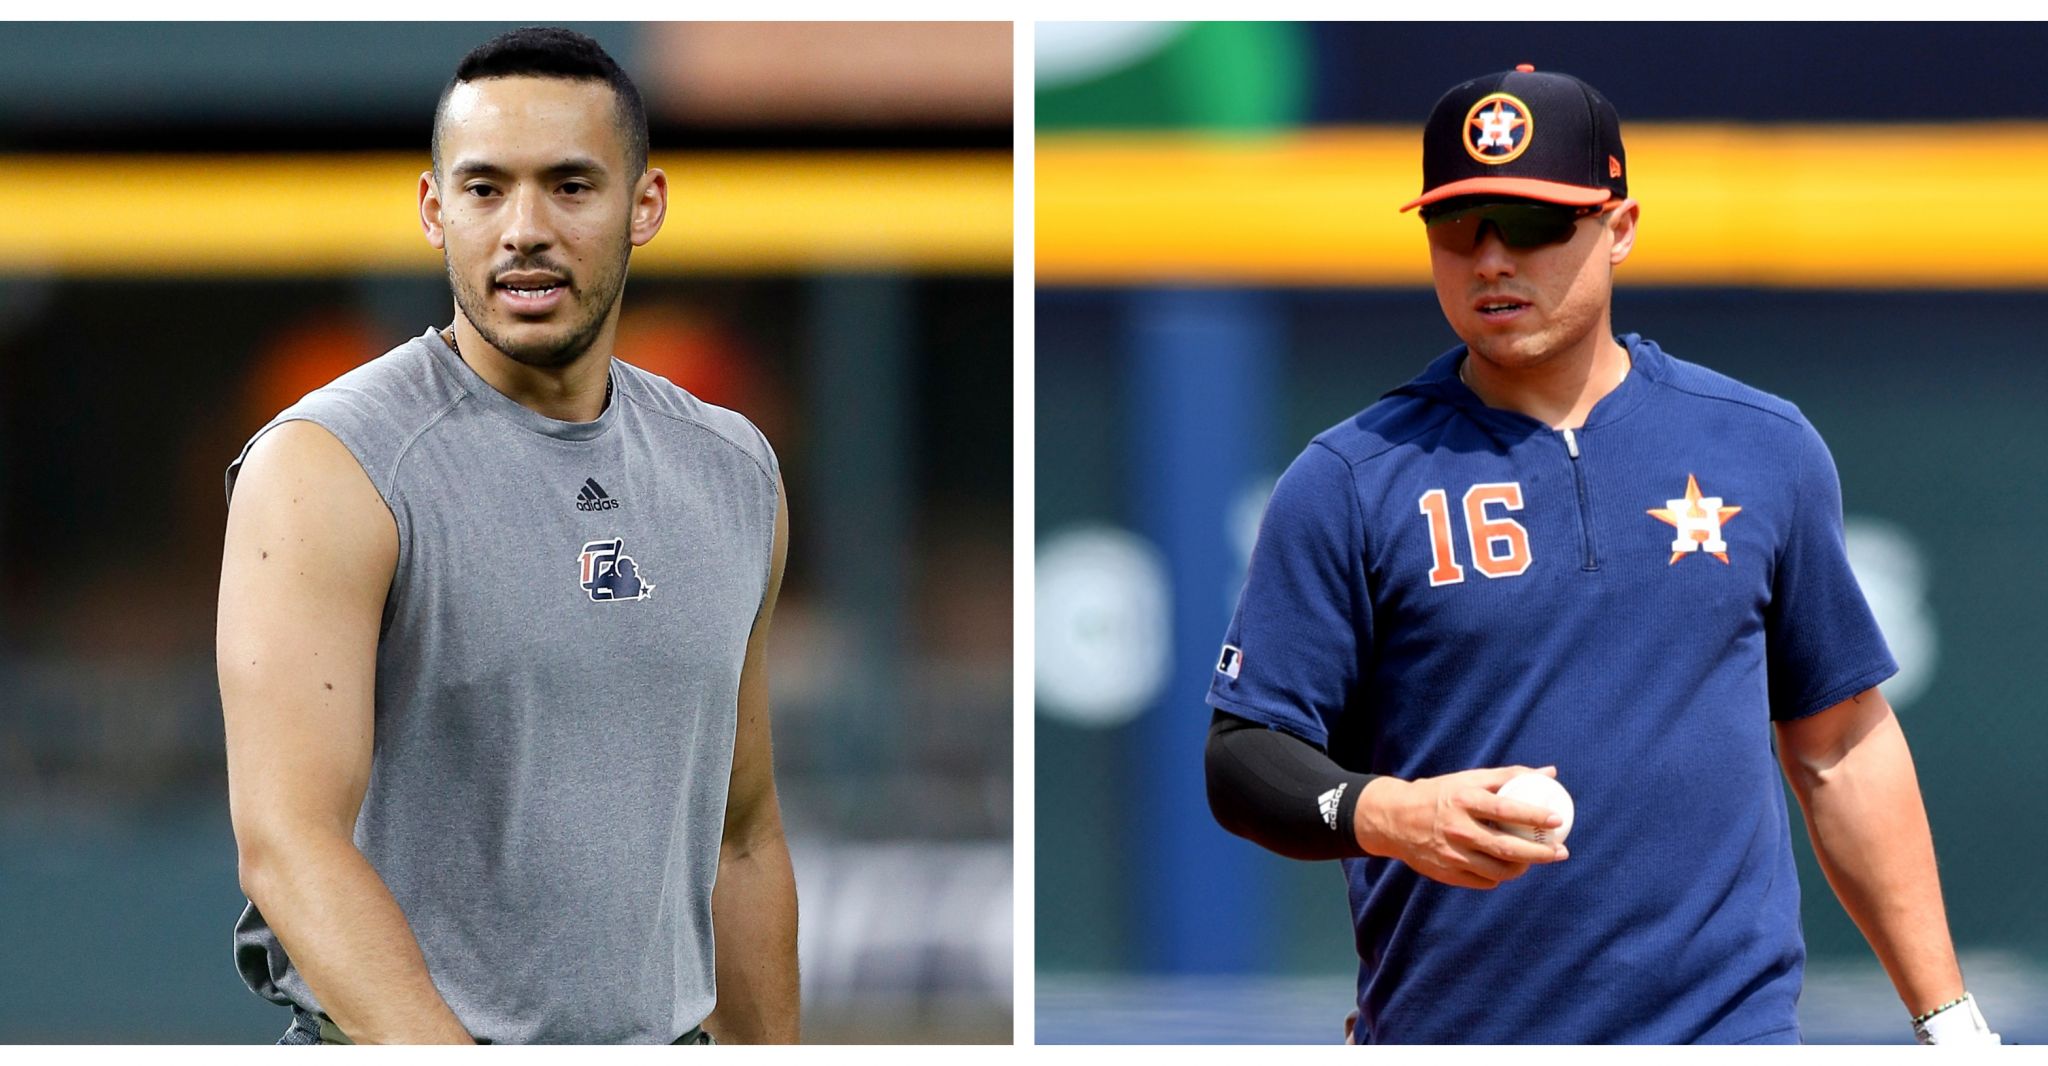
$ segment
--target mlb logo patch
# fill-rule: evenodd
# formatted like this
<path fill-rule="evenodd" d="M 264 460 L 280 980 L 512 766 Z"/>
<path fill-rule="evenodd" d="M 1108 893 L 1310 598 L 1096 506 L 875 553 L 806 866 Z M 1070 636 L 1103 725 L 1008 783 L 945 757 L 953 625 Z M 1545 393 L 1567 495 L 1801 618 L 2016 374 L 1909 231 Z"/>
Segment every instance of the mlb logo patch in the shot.
<path fill-rule="evenodd" d="M 1222 647 L 1220 656 L 1216 667 L 1217 671 L 1232 679 L 1238 679 L 1241 665 L 1241 651 L 1238 647 L 1226 644 Z"/>
<path fill-rule="evenodd" d="M 611 538 L 585 543 L 579 557 L 581 586 L 593 602 L 635 601 L 649 598 L 655 586 L 641 574 L 634 560 L 623 553 L 623 538 Z"/>

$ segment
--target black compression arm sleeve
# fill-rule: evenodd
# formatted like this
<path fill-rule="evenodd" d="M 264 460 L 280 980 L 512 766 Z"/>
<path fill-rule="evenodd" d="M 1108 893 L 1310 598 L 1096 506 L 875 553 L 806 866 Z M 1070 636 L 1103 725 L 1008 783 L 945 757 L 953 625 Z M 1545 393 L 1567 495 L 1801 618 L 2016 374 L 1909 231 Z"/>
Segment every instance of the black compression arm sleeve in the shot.
<path fill-rule="evenodd" d="M 1291 859 L 1322 860 L 1364 856 L 1353 830 L 1354 809 L 1364 786 L 1374 776 L 1347 771 L 1309 743 L 1297 737 L 1221 711 L 1215 711 L 1205 750 L 1207 793 L 1212 814 L 1225 829 Z M 1338 789 L 1334 812 L 1324 813 L 1324 796 Z"/>

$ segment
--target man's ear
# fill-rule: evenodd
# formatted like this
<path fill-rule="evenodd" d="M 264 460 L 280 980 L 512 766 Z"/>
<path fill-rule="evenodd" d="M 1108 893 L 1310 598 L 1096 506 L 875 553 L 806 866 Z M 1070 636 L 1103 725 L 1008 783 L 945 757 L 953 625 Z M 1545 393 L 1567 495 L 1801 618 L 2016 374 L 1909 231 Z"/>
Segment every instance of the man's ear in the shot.
<path fill-rule="evenodd" d="M 1637 232 L 1640 214 L 1640 204 L 1631 197 L 1612 212 L 1612 216 L 1607 224 L 1613 236 L 1609 254 L 1611 267 L 1620 265 L 1631 253 Z"/>
<path fill-rule="evenodd" d="M 422 173 L 419 180 L 418 193 L 419 219 L 427 242 L 437 250 L 445 249 L 445 237 L 441 218 L 442 202 L 434 172 L 430 170 Z"/>
<path fill-rule="evenodd" d="M 636 183 L 629 231 L 631 242 L 636 247 L 645 245 L 658 233 L 665 219 L 668 196 L 668 185 L 665 172 L 657 168 L 650 168 Z"/>

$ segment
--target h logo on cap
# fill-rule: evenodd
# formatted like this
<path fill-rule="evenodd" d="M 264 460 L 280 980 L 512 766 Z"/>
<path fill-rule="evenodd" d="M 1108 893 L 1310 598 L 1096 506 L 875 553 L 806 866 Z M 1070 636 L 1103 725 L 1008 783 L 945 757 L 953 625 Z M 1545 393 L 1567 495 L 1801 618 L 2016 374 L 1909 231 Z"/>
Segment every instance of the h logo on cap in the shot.
<path fill-rule="evenodd" d="M 1484 164 L 1503 164 L 1516 158 L 1529 148 L 1533 133 L 1533 117 L 1527 105 L 1519 99 L 1507 93 L 1497 92 L 1483 97 L 1468 112 L 1464 130 L 1464 142 L 1467 152 L 1475 159 Z"/>

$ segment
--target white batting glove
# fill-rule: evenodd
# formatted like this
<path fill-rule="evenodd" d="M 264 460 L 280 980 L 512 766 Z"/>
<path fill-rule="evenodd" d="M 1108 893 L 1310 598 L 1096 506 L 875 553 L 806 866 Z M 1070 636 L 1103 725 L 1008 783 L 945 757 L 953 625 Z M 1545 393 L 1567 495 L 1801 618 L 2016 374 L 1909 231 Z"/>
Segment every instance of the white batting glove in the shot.
<path fill-rule="evenodd" d="M 1923 1045 L 1954 1046 L 1985 1045 L 1998 1045 L 2002 1043 L 1999 1034 L 1992 1032 L 1972 996 L 1966 992 L 1961 998 L 1913 1021 L 1916 1040 Z"/>

